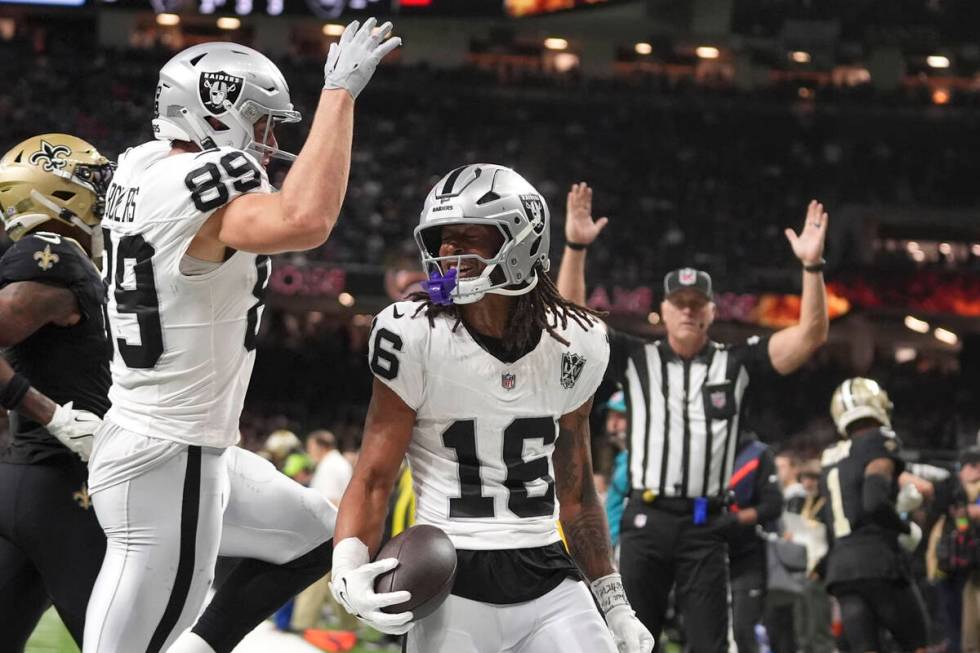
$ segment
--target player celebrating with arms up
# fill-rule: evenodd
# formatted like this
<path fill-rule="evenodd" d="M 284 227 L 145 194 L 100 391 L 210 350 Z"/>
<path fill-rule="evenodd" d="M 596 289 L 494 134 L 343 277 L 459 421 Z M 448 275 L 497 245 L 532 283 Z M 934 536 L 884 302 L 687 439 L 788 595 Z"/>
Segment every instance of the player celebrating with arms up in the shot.
<path fill-rule="evenodd" d="M 406 451 L 412 467 L 417 498 L 417 520 L 444 529 L 458 549 L 458 571 L 451 597 L 407 634 L 406 647 L 412 653 L 554 652 L 606 652 L 619 651 L 647 653 L 654 640 L 634 615 L 613 567 L 604 510 L 593 487 L 589 427 L 592 398 L 607 365 L 608 349 L 604 327 L 589 310 L 563 300 L 546 274 L 549 266 L 549 212 L 541 194 L 512 170 L 496 165 L 478 164 L 460 167 L 439 181 L 427 198 L 415 235 L 429 279 L 421 296 L 391 305 L 375 318 L 370 343 L 370 366 L 376 377 L 360 457 L 338 515 L 332 591 L 349 612 L 385 632 L 405 633 L 413 626 L 411 613 L 387 614 L 380 609 L 408 600 L 407 593 L 374 594 L 374 578 L 398 564 L 393 558 L 368 564 L 379 543 L 386 502 Z M 560 517 L 572 557 L 588 578 L 609 624 L 608 630 L 560 541 L 555 521 Z"/>
<path fill-rule="evenodd" d="M 329 569 L 334 509 L 317 493 L 294 483 L 256 455 L 237 447 L 239 420 L 255 356 L 255 343 L 270 266 L 268 253 L 315 248 L 325 241 L 336 222 L 345 193 L 350 164 L 354 99 L 367 84 L 381 58 L 400 44 L 388 22 L 377 30 L 371 18 L 362 27 L 352 22 L 327 57 L 323 90 L 309 135 L 280 192 L 272 192 L 263 165 L 280 153 L 272 130 L 276 123 L 298 121 L 281 71 L 260 52 L 232 43 L 204 43 L 181 52 L 162 68 L 156 95 L 155 141 L 130 149 L 121 158 L 109 192 L 104 216 L 109 320 L 115 349 L 110 409 L 97 436 L 90 466 L 90 488 L 99 521 L 107 536 L 107 552 L 87 610 L 84 653 L 158 652 L 208 653 L 229 651 L 258 622 Z M 246 558 L 226 580 L 198 621 L 219 554 Z"/>

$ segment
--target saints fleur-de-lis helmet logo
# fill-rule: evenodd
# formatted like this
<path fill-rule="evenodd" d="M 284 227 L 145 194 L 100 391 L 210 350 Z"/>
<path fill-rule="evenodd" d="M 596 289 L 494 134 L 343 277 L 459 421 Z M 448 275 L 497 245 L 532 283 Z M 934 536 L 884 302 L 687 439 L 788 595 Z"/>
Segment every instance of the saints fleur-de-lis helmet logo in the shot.
<path fill-rule="evenodd" d="M 66 145 L 62 144 L 53 144 L 42 138 L 40 144 L 40 149 L 32 153 L 29 158 L 30 163 L 40 166 L 45 172 L 50 172 L 56 169 L 62 170 L 68 162 L 68 157 L 72 154 L 72 150 Z"/>

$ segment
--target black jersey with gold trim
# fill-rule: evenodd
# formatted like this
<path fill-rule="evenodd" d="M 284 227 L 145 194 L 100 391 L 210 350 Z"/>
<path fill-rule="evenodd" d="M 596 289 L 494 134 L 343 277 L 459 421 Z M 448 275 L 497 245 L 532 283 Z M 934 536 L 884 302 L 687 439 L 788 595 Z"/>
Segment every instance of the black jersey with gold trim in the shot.
<path fill-rule="evenodd" d="M 111 380 L 108 366 L 111 353 L 104 320 L 105 289 L 100 272 L 77 242 L 56 234 L 39 232 L 24 237 L 12 245 L 0 259 L 0 289 L 13 283 L 29 281 L 67 287 L 75 295 L 82 317 L 79 323 L 70 327 L 61 327 L 50 324 L 43 326 L 23 341 L 3 352 L 15 370 L 27 378 L 35 388 L 60 404 L 74 401 L 74 408 L 104 415 L 109 405 L 107 394 Z M 6 462 L 32 464 L 55 456 L 72 454 L 38 424 L 13 412 L 11 416 L 11 444 L 0 456 Z"/>

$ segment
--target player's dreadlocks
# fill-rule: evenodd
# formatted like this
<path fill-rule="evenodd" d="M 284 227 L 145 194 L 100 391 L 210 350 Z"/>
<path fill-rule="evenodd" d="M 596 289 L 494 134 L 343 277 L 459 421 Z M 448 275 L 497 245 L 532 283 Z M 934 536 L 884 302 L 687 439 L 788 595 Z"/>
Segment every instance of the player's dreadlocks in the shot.
<path fill-rule="evenodd" d="M 567 346 L 569 342 L 556 331 L 557 327 L 566 328 L 570 318 L 587 331 L 604 313 L 581 306 L 564 298 L 551 279 L 538 264 L 534 268 L 538 277 L 538 284 L 529 292 L 518 296 L 509 316 L 502 343 L 508 352 L 527 351 L 535 345 L 541 332 L 546 331 L 551 337 Z M 453 332 L 461 325 L 461 316 L 456 305 L 435 304 L 424 290 L 411 293 L 410 300 L 424 302 L 416 309 L 414 316 L 425 311 L 431 327 L 438 316 L 447 315 L 455 318 Z"/>

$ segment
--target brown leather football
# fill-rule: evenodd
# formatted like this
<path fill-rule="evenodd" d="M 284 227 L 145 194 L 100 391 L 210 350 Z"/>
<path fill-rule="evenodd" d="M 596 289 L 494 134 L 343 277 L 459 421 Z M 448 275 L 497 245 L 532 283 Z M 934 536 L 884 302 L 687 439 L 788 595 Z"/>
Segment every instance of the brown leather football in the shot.
<path fill-rule="evenodd" d="M 457 557 L 455 548 L 450 539 L 441 529 L 430 525 L 417 525 L 407 529 L 386 543 L 379 553 L 376 559 L 395 558 L 401 563 L 396 568 L 378 577 L 375 584 L 375 592 L 382 593 L 406 590 L 413 595 L 409 601 L 383 608 L 383 612 L 394 613 L 412 611 L 414 620 L 419 620 L 435 611 L 448 596 L 453 586 L 457 568 Z"/>

